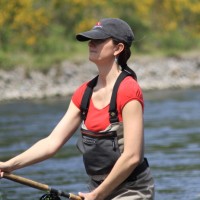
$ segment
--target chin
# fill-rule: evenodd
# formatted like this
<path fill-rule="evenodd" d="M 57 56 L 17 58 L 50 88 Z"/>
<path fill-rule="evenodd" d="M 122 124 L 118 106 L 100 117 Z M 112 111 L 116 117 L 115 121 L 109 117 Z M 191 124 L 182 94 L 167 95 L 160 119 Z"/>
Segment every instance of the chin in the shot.
<path fill-rule="evenodd" d="M 89 56 L 89 60 L 92 62 L 95 62 L 96 60 L 93 56 Z"/>

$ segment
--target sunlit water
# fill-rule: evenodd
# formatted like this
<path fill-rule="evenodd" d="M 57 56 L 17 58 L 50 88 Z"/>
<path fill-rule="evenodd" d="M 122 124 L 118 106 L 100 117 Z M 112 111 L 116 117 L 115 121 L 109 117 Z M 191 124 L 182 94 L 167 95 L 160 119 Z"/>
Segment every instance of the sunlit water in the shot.
<path fill-rule="evenodd" d="M 156 188 L 156 200 L 196 200 L 200 199 L 200 89 L 189 89 L 187 90 L 171 90 L 144 92 L 145 100 L 145 134 L 146 156 L 148 157 L 155 180 Z M 69 99 L 50 99 L 46 100 L 18 101 L 4 103 L 0 103 L 0 160 L 6 160 L 28 148 L 28 147 L 41 138 L 46 136 L 53 128 L 64 114 L 69 103 Z M 77 193 L 79 191 L 87 191 L 87 177 L 82 163 L 82 159 L 75 145 L 78 133 L 77 132 L 55 157 L 44 162 L 16 171 L 16 174 L 44 183 L 67 192 Z M 44 194 L 44 192 L 4 179 L 0 179 L 0 200 L 35 200 Z"/>

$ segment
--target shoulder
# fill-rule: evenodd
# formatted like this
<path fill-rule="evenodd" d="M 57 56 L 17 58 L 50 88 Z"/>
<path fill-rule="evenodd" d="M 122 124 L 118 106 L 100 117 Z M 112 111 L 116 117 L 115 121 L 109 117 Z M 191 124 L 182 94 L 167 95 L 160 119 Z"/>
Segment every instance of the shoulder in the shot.
<path fill-rule="evenodd" d="M 134 95 L 132 94 L 139 92 L 139 90 L 142 94 L 142 90 L 140 86 L 137 81 L 130 76 L 126 77 L 121 83 L 119 88 L 119 92 L 124 93 L 128 95 L 129 94 Z"/>
<path fill-rule="evenodd" d="M 89 80 L 88 82 L 85 82 L 76 89 L 72 96 L 72 100 L 75 105 L 79 108 L 80 108 L 81 101 L 84 93 L 88 84 Z"/>
<path fill-rule="evenodd" d="M 141 88 L 137 81 L 135 80 L 130 76 L 128 76 L 122 81 L 119 87 L 118 94 L 118 100 L 123 108 L 125 104 L 132 100 L 137 100 L 141 103 L 142 107 L 144 106 L 143 93 Z"/>

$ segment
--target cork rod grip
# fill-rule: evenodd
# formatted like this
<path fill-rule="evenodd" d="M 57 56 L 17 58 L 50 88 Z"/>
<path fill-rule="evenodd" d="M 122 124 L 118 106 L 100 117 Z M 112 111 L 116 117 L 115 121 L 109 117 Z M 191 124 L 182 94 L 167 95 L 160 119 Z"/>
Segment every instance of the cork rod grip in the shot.
<path fill-rule="evenodd" d="M 18 176 L 13 174 L 4 172 L 3 174 L 3 178 L 11 180 L 15 182 L 17 182 L 21 184 L 23 184 L 34 188 L 45 191 L 49 191 L 50 189 L 48 185 L 44 184 L 28 179 L 27 179 L 23 177 Z"/>

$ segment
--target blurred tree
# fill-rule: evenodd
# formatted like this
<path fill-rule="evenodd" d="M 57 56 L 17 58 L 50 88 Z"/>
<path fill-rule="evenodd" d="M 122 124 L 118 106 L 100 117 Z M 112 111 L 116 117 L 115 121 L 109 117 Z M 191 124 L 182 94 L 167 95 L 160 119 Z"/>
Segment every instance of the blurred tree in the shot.
<path fill-rule="evenodd" d="M 45 34 L 45 29 L 49 22 L 49 16 L 45 6 L 38 3 L 41 1 L 27 0 L 9 0 L 9 4 L 7 0 L 1 0 L 0 3 L 0 43 L 2 47 L 6 47 L 8 43 L 14 45 L 26 45 L 31 46 L 35 44 L 41 35 Z"/>

